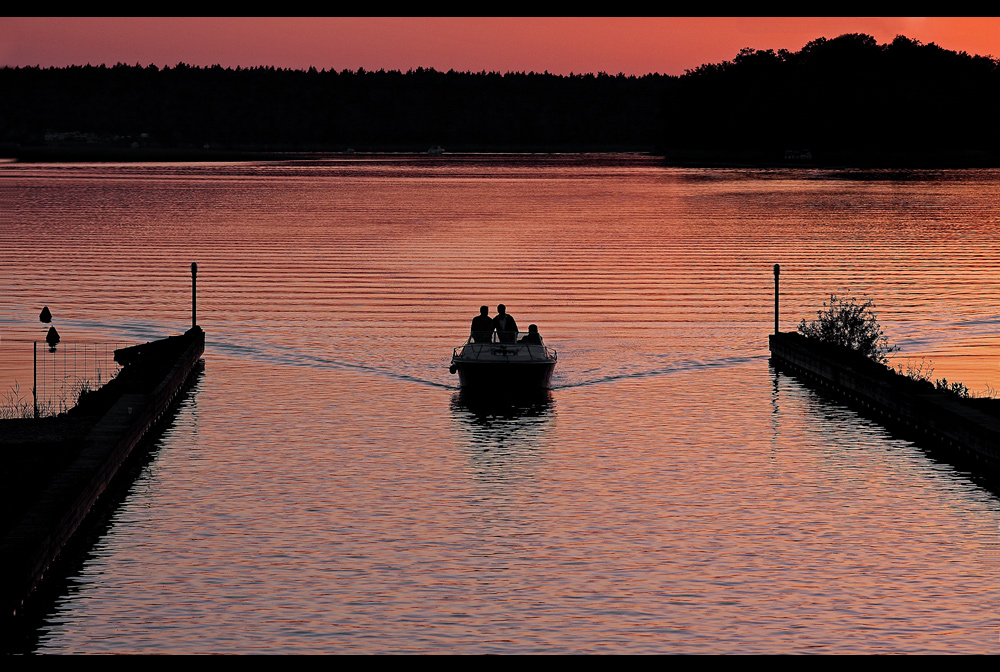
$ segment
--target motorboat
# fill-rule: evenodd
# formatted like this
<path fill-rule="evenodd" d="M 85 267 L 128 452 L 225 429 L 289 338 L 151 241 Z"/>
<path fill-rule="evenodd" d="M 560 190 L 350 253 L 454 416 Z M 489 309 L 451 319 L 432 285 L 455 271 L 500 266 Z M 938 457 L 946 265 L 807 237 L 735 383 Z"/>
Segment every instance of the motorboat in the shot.
<path fill-rule="evenodd" d="M 488 391 L 528 391 L 549 389 L 557 358 L 556 351 L 545 346 L 539 335 L 522 332 L 508 342 L 501 342 L 499 332 L 493 332 L 488 340 L 477 341 L 473 334 L 464 345 L 454 349 L 449 372 L 458 374 L 460 387 L 464 390 Z M 537 342 L 522 342 L 526 337 Z"/>

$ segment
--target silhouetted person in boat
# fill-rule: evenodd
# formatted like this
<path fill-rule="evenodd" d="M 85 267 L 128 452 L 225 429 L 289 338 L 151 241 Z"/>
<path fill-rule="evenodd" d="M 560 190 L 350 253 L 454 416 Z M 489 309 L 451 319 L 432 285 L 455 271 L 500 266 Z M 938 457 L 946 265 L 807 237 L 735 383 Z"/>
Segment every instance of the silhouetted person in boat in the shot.
<path fill-rule="evenodd" d="M 535 344 L 542 345 L 542 340 L 538 331 L 538 327 L 534 324 L 530 324 L 528 330 L 528 334 L 524 337 L 520 339 L 519 343 L 524 344 Z"/>
<path fill-rule="evenodd" d="M 489 343 L 492 337 L 492 333 L 494 329 L 493 319 L 488 316 L 488 307 L 484 305 L 480 309 L 480 314 L 473 319 L 471 327 L 471 334 L 475 343 Z"/>
<path fill-rule="evenodd" d="M 518 329 L 516 322 L 512 316 L 506 313 L 506 309 L 504 303 L 497 306 L 498 315 L 493 318 L 493 324 L 498 334 L 500 343 L 515 343 L 517 335 Z"/>

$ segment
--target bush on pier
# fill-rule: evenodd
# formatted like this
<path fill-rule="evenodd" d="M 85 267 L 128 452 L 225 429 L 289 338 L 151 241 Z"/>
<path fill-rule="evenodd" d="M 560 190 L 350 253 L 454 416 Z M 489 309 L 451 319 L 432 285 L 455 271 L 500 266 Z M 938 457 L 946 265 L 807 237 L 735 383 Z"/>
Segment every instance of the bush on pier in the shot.
<path fill-rule="evenodd" d="M 823 309 L 817 312 L 817 319 L 811 322 L 801 321 L 798 327 L 798 332 L 808 338 L 854 350 L 875 362 L 888 366 L 888 356 L 897 351 L 898 347 L 890 345 L 878 321 L 873 300 L 869 298 L 860 301 L 854 297 L 840 297 L 832 293 L 829 302 L 824 302 Z"/>

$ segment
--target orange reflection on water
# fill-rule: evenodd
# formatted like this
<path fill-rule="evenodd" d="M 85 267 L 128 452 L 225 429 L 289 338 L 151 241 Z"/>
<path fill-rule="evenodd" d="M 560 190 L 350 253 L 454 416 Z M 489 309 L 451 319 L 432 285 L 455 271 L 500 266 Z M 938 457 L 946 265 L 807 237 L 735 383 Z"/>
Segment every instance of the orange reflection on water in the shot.
<path fill-rule="evenodd" d="M 998 500 L 959 471 L 798 381 L 768 368 L 767 336 L 773 325 L 773 263 L 782 263 L 782 329 L 812 317 L 832 291 L 874 296 L 887 334 L 905 356 L 933 358 L 936 376 L 1000 387 L 995 353 L 996 171 L 914 173 L 905 178 L 844 172 L 664 169 L 651 160 L 452 158 L 443 162 L 411 157 L 404 160 L 176 166 L 0 167 L 0 188 L 21 194 L 0 222 L 13 240 L 10 290 L 0 300 L 5 325 L 35 314 L 41 278 L 69 331 L 99 338 L 176 334 L 189 320 L 188 264 L 199 262 L 199 320 L 208 333 L 205 373 L 162 439 L 150 464 L 48 622 L 38 648 L 45 651 L 298 652 L 979 652 L 996 650 L 994 604 Z M 452 348 L 464 341 L 479 306 L 503 302 L 521 324 L 537 323 L 547 345 L 559 350 L 554 391 L 541 402 L 511 409 L 465 404 L 447 367 Z M 66 240 L 64 254 L 43 254 L 52 240 Z"/>

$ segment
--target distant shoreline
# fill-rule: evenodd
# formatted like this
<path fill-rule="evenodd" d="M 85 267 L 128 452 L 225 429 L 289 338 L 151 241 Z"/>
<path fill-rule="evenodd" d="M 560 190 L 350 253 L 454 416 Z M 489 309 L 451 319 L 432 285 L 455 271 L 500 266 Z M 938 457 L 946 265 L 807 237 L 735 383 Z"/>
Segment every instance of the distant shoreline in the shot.
<path fill-rule="evenodd" d="M 586 157 L 593 161 L 603 158 L 617 162 L 632 160 L 672 167 L 765 168 L 870 168 L 935 169 L 1000 168 L 1000 153 L 984 151 L 923 151 L 819 152 L 807 157 L 787 158 L 778 153 L 713 150 L 680 150 L 658 151 L 650 147 L 590 146 L 559 147 L 555 146 L 535 147 L 524 146 L 463 148 L 438 154 L 411 147 L 377 147 L 354 150 L 318 148 L 193 148 L 94 146 L 40 146 L 36 147 L 0 147 L 0 159 L 22 163 L 47 163 L 274 162 L 403 157 L 414 159 L 425 157 L 444 161 L 485 159 L 507 155 L 525 158 Z"/>
<path fill-rule="evenodd" d="M 24 163 L 87 162 L 187 162 L 292 161 L 328 159 L 351 159 L 395 156 L 444 160 L 460 158 L 488 157 L 492 155 L 543 156 L 619 156 L 632 155 L 656 160 L 663 157 L 648 147 L 638 148 L 613 146 L 535 147 L 518 146 L 506 147 L 465 148 L 434 154 L 423 148 L 408 146 L 383 146 L 354 149 L 301 147 L 261 148 L 193 148 L 90 146 L 38 146 L 0 149 L 0 158 Z"/>

